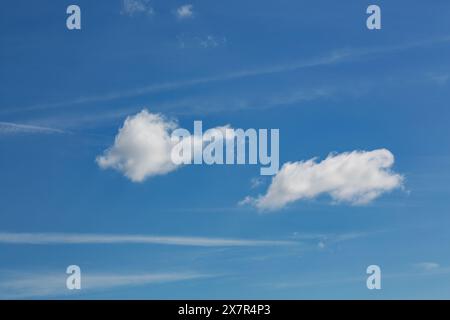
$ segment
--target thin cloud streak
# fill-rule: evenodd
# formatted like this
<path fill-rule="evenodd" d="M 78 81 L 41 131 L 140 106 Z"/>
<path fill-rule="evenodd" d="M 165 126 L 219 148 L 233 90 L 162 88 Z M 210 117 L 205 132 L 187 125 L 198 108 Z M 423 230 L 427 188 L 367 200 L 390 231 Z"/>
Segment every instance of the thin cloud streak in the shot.
<path fill-rule="evenodd" d="M 432 39 L 412 42 L 396 45 L 363 49 L 346 49 L 336 50 L 327 55 L 317 58 L 272 66 L 253 69 L 243 70 L 226 74 L 181 81 L 177 81 L 151 85 L 119 92 L 112 92 L 101 95 L 81 97 L 73 100 L 53 103 L 35 105 L 18 109 L 4 109 L 2 113 L 10 113 L 14 112 L 54 108 L 98 102 L 104 102 L 151 93 L 167 91 L 214 82 L 234 80 L 242 78 L 280 73 L 294 71 L 306 68 L 321 66 L 330 65 L 347 61 L 352 58 L 360 58 L 371 55 L 392 53 L 400 51 L 442 43 L 450 42 L 450 36 L 445 36 Z"/>
<path fill-rule="evenodd" d="M 336 277 L 332 279 L 323 279 L 299 281 L 299 280 L 274 283 L 267 283 L 266 285 L 277 289 L 298 288 L 305 287 L 332 286 L 351 283 L 359 283 L 364 284 L 367 280 L 367 276 L 363 276 L 359 277 L 356 276 L 352 277 L 348 277 L 342 276 L 340 277 Z M 383 274 L 383 279 L 409 279 L 407 278 L 415 279 L 423 277 L 427 277 L 447 275 L 450 273 L 450 268 L 442 268 L 439 270 L 426 270 L 422 272 L 411 272 Z"/>
<path fill-rule="evenodd" d="M 76 294 L 81 294 L 95 290 L 113 289 L 117 287 L 138 286 L 193 280 L 214 277 L 213 275 L 189 272 L 163 273 L 125 274 L 87 274 L 83 273 L 81 280 L 81 290 L 70 291 L 66 287 L 67 274 L 63 272 L 47 273 L 43 275 L 37 273 L 29 274 L 25 274 L 9 273 L 3 274 L 0 284 L 0 298 L 7 299 L 11 299 L 33 297 L 58 296 L 64 296 Z"/>
<path fill-rule="evenodd" d="M 230 112 L 236 112 L 242 110 L 263 110 L 281 106 L 289 106 L 319 99 L 326 99 L 333 96 L 338 92 L 345 92 L 344 88 L 341 89 L 323 86 L 319 88 L 307 89 L 298 88 L 275 95 L 269 95 L 259 100 L 259 96 L 252 96 L 241 98 L 223 98 L 222 96 L 209 98 L 193 98 L 167 102 L 149 103 L 147 105 L 155 106 L 150 108 L 153 112 L 169 112 L 173 115 L 203 115 L 207 113 Z M 143 107 L 139 104 L 132 107 L 128 106 L 110 110 L 94 113 L 90 112 L 84 115 L 73 115 L 69 117 L 67 115 L 49 116 L 42 118 L 37 118 L 34 120 L 51 125 L 54 123 L 67 128 L 74 129 L 91 125 L 124 119 L 128 115 L 141 111 Z"/>
<path fill-rule="evenodd" d="M 273 66 L 259 69 L 247 70 L 239 71 L 227 74 L 200 78 L 188 80 L 171 82 L 156 84 L 115 93 L 108 93 L 103 95 L 83 97 L 69 101 L 60 102 L 36 105 L 18 109 L 7 109 L 1 113 L 7 113 L 19 111 L 28 111 L 54 108 L 98 102 L 104 102 L 147 94 L 174 90 L 214 82 L 234 80 L 254 76 L 258 76 L 297 70 L 303 68 L 325 65 L 337 62 L 345 56 L 338 54 L 332 54 L 331 56 L 306 62 L 295 63 L 286 65 Z"/>
<path fill-rule="evenodd" d="M 66 132 L 63 130 L 47 127 L 31 125 L 13 123 L 11 122 L 0 122 L 0 135 L 18 134 L 23 133 L 27 133 L 31 134 L 33 133 L 50 134 L 57 133 L 61 134 Z"/>
<path fill-rule="evenodd" d="M 206 238 L 208 237 L 185 237 L 163 236 L 133 235 L 85 234 L 51 233 L 0 233 L 0 244 L 18 244 L 41 245 L 81 244 L 146 244 L 169 245 L 187 246 L 210 247 L 243 247 L 266 246 L 281 246 L 299 244 L 294 241 L 260 240 L 240 239 Z"/>

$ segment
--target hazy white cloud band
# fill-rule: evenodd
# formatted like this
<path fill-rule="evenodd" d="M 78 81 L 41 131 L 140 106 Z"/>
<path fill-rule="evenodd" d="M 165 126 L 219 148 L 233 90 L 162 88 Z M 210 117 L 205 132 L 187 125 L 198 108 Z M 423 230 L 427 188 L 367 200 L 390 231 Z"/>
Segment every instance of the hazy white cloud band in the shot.
<path fill-rule="evenodd" d="M 112 92 L 94 96 L 87 96 L 60 102 L 41 104 L 22 108 L 4 109 L 2 113 L 6 113 L 39 109 L 55 108 L 59 107 L 89 103 L 110 101 L 123 98 L 158 92 L 178 89 L 212 82 L 225 81 L 255 76 L 259 76 L 294 71 L 306 68 L 329 65 L 347 61 L 352 58 L 359 58 L 373 55 L 386 54 L 417 48 L 429 46 L 435 44 L 450 42 L 450 36 L 441 36 L 436 38 L 381 47 L 348 49 L 335 50 L 326 55 L 319 57 L 298 61 L 294 61 L 287 64 L 281 64 L 251 69 L 247 69 L 219 75 L 202 77 L 194 79 L 155 84 L 118 92 Z"/>
<path fill-rule="evenodd" d="M 26 244 L 35 245 L 68 244 L 147 244 L 168 245 L 187 246 L 210 247 L 237 247 L 270 246 L 280 246 L 298 244 L 294 241 L 260 240 L 244 239 L 229 239 L 219 238 L 197 237 L 161 236 L 137 235 L 98 234 L 81 234 L 59 233 L 16 233 L 0 232 L 0 244 Z"/>
<path fill-rule="evenodd" d="M 47 127 L 31 125 L 24 124 L 20 124 L 8 122 L 0 122 L 0 135 L 27 134 L 46 134 L 61 133 L 65 133 L 65 131 L 58 129 Z"/>
<path fill-rule="evenodd" d="M 63 272 L 42 274 L 34 272 L 31 274 L 18 274 L 14 272 L 3 273 L 0 278 L 0 298 L 5 299 L 25 298 L 30 297 L 61 296 L 66 296 L 76 294 L 82 294 L 93 290 L 112 289 L 117 287 L 136 286 L 193 280 L 212 277 L 212 275 L 188 272 L 166 273 L 121 274 L 95 274 L 83 273 L 81 285 L 83 290 L 77 290 L 71 291 L 66 288 L 66 283 L 67 275 Z"/>

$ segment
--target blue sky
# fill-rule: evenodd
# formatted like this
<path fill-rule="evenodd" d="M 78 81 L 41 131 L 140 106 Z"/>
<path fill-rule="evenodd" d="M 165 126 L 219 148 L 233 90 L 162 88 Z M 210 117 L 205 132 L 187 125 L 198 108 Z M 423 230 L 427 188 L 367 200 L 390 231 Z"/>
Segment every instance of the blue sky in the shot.
<path fill-rule="evenodd" d="M 0 298 L 8 298 L 206 298 L 306 298 L 450 298 L 449 215 L 450 141 L 449 136 L 450 2 L 442 0 L 425 3 L 410 1 L 313 1 L 134 1 L 134 11 L 122 1 L 75 1 L 82 11 L 82 30 L 66 30 L 66 1 L 16 1 L 3 3 L 0 13 Z M 247 196 L 265 195 L 273 178 L 259 176 L 259 166 L 189 166 L 135 183 L 116 170 L 101 170 L 95 159 L 114 144 L 114 139 L 127 116 L 132 116 L 144 109 L 178 121 L 179 126 L 192 130 L 193 120 L 202 120 L 206 128 L 229 124 L 236 128 L 280 128 L 280 164 L 317 158 L 318 163 L 332 153 L 386 149 L 396 158 L 390 172 L 403 176 L 402 184 L 362 205 L 336 200 L 326 192 L 307 199 L 300 199 L 271 212 L 237 204 Z M 65 289 L 66 266 L 80 265 L 87 287 L 75 292 Z M 372 3 L 382 7 L 382 30 L 370 31 L 366 28 L 366 7 Z M 366 289 L 366 268 L 373 263 L 382 268 L 382 290 Z M 177 9 L 190 3 L 192 15 L 179 17 Z"/>

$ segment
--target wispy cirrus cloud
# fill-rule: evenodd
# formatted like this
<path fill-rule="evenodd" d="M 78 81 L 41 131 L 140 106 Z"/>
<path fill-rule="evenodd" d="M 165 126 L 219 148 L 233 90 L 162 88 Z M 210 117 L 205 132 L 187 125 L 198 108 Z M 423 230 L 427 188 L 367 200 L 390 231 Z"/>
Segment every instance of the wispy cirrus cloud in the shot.
<path fill-rule="evenodd" d="M 429 73 L 428 75 L 428 79 L 434 83 L 440 86 L 443 86 L 447 84 L 450 78 L 450 74 L 446 73 Z"/>
<path fill-rule="evenodd" d="M 0 244 L 44 245 L 83 244 L 144 244 L 167 245 L 186 246 L 209 247 L 243 247 L 266 246 L 282 246 L 299 244 L 295 241 L 271 240 L 239 239 L 211 238 L 207 237 L 192 237 L 170 236 L 136 235 L 100 234 L 82 234 L 60 233 L 18 233 L 0 232 Z"/>
<path fill-rule="evenodd" d="M 31 106 L 17 109 L 4 109 L 3 115 L 11 112 L 47 109 L 91 103 L 100 102 L 105 102 L 147 94 L 180 89 L 214 82 L 227 81 L 249 77 L 266 75 L 283 72 L 292 71 L 305 68 L 331 64 L 338 62 L 349 54 L 336 52 L 327 56 L 284 65 L 278 65 L 252 69 L 242 70 L 225 74 L 215 75 L 192 79 L 155 84 L 138 88 L 116 92 L 112 92 L 100 95 L 82 97 L 72 100 Z"/>
<path fill-rule="evenodd" d="M 328 99 L 337 95 L 338 93 L 344 95 L 353 95 L 353 90 L 359 87 L 353 86 L 351 90 L 341 87 L 336 87 L 302 88 L 296 87 L 273 94 L 267 92 L 262 98 L 260 93 L 256 94 L 250 94 L 244 97 L 230 97 L 219 95 L 204 96 L 165 101 L 166 102 L 155 102 L 152 108 L 155 112 L 166 112 L 172 115 L 203 115 L 211 113 L 217 113 L 244 110 L 263 110 L 278 107 L 286 107 L 296 105 L 301 105 L 308 102 Z M 60 115 L 52 115 L 34 119 L 34 120 L 51 125 L 55 124 L 67 128 L 78 128 L 82 126 L 98 125 L 100 123 L 106 123 L 123 119 L 131 114 L 135 114 L 143 110 L 141 105 L 134 106 L 125 106 L 112 110 L 100 110 L 95 113 L 92 112 L 72 115 L 68 118 L 66 114 Z"/>
<path fill-rule="evenodd" d="M 180 49 L 195 48 L 201 48 L 205 49 L 216 48 L 227 45 L 227 38 L 223 36 L 219 36 L 210 34 L 203 36 L 191 36 L 184 34 L 179 34 L 177 38 Z"/>
<path fill-rule="evenodd" d="M 48 134 L 61 133 L 65 133 L 65 131 L 59 129 L 41 126 L 14 123 L 10 122 L 0 122 L 0 135 L 4 135 L 25 134 Z"/>
<path fill-rule="evenodd" d="M 3 108 L 2 114 L 32 110 L 46 109 L 87 104 L 87 103 L 104 102 L 153 93 L 166 91 L 170 91 L 208 83 L 232 80 L 274 74 L 278 73 L 295 71 L 307 68 L 337 64 L 355 59 L 405 51 L 411 49 L 425 47 L 437 44 L 450 42 L 450 36 L 444 36 L 420 41 L 408 42 L 392 45 L 368 48 L 346 48 L 331 51 L 327 54 L 316 57 L 286 63 L 240 70 L 228 73 L 184 80 L 153 84 L 136 88 L 120 91 L 111 92 L 98 95 L 84 96 L 75 99 L 58 102 L 38 104 L 20 108 Z"/>
<path fill-rule="evenodd" d="M 123 0 L 123 7 L 121 13 L 127 15 L 132 16 L 138 14 L 143 14 L 152 15 L 154 14 L 154 10 L 152 6 L 151 5 L 149 0 Z"/>
<path fill-rule="evenodd" d="M 437 270 L 441 267 L 439 263 L 433 262 L 420 262 L 413 265 L 413 266 L 423 271 L 433 271 Z"/>
<path fill-rule="evenodd" d="M 310 276 L 304 279 L 296 279 L 295 281 L 289 280 L 285 280 L 277 282 L 267 283 L 266 285 L 274 288 L 275 289 L 281 289 L 292 288 L 325 286 L 329 287 L 341 285 L 347 283 L 355 283 L 360 282 L 361 284 L 365 284 L 367 280 L 367 276 L 354 276 L 341 274 L 343 275 L 324 278 L 322 275 L 312 280 Z M 383 279 L 389 279 L 393 280 L 400 279 L 419 279 L 423 277 L 434 277 L 445 276 L 446 279 L 450 273 L 450 267 L 433 266 L 432 268 L 427 269 L 419 268 L 421 271 L 411 271 L 411 270 L 403 272 L 387 273 L 383 273 Z M 416 263 L 414 266 L 419 267 Z"/>
<path fill-rule="evenodd" d="M 0 276 L 0 298 L 5 299 L 11 299 L 54 296 L 66 296 L 75 294 L 77 295 L 102 290 L 113 289 L 118 287 L 141 286 L 174 282 L 194 280 L 213 277 L 214 275 L 200 273 L 190 272 L 156 273 L 129 274 L 99 273 L 82 273 L 81 286 L 81 290 L 68 290 L 66 286 L 67 273 L 61 272 L 49 272 L 42 274 L 36 271 L 29 274 L 13 272 L 3 272 Z"/>

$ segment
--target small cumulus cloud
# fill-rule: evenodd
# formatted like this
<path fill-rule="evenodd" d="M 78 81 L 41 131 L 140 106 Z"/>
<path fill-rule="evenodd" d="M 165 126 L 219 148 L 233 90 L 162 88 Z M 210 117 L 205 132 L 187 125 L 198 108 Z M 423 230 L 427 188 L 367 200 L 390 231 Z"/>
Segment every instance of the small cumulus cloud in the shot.
<path fill-rule="evenodd" d="M 183 5 L 177 8 L 176 12 L 176 16 L 180 19 L 192 18 L 194 15 L 193 9 L 193 5 L 191 4 L 185 4 L 187 5 Z"/>
<path fill-rule="evenodd" d="M 149 1 L 150 0 L 123 0 L 123 7 L 121 13 L 127 15 L 132 16 L 138 14 L 143 14 L 152 15 L 154 14 L 154 10 Z"/>
<path fill-rule="evenodd" d="M 379 149 L 372 151 L 356 151 L 337 154 L 331 154 L 324 160 L 319 162 L 314 158 L 306 161 L 290 162 L 285 164 L 272 180 L 267 193 L 256 198 L 247 197 L 239 204 L 251 204 L 262 210 L 273 210 L 280 209 L 293 202 L 306 199 L 311 199 L 327 193 L 335 202 L 346 202 L 352 204 L 365 204 L 369 203 L 384 193 L 402 186 L 403 177 L 391 171 L 394 161 L 394 155 L 387 149 Z"/>
<path fill-rule="evenodd" d="M 204 132 L 202 137 L 191 136 L 185 137 L 183 141 L 172 140 L 172 132 L 178 128 L 177 123 L 164 117 L 163 115 L 151 113 L 145 109 L 135 115 L 127 117 L 123 125 L 119 130 L 115 138 L 113 145 L 96 158 L 97 164 L 103 169 L 114 169 L 122 173 L 133 182 L 142 182 L 148 178 L 159 175 L 163 175 L 175 170 L 183 164 L 176 164 L 172 159 L 172 153 L 173 147 L 179 143 L 187 148 L 192 145 L 194 149 L 191 155 L 192 158 L 194 152 L 199 152 L 203 151 L 194 148 L 201 148 L 203 144 L 201 140 L 208 141 L 216 134 L 225 135 L 226 129 L 232 129 L 229 125 L 215 127 Z"/>
<path fill-rule="evenodd" d="M 97 163 L 103 169 L 111 168 L 121 172 L 127 177 L 134 182 L 142 182 L 147 178 L 153 176 L 166 174 L 178 168 L 171 160 L 171 152 L 172 144 L 170 134 L 176 127 L 175 122 L 165 119 L 162 115 L 149 113 L 146 109 L 135 115 L 127 117 L 122 127 L 116 136 L 113 146 L 106 150 L 103 155 L 97 157 Z"/>

